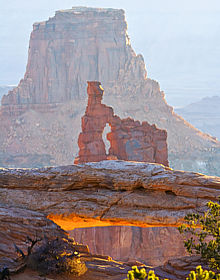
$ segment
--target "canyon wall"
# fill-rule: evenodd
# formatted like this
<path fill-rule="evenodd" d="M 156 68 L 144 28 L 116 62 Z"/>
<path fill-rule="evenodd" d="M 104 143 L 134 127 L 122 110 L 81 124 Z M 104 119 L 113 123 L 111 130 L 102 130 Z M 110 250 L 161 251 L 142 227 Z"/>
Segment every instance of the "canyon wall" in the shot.
<path fill-rule="evenodd" d="M 113 259 L 128 262 L 134 261 L 135 260 L 151 266 L 156 266 L 164 264 L 167 261 L 172 259 L 181 257 L 187 255 L 183 244 L 183 240 L 177 229 L 172 227 L 159 227 L 145 228 L 126 226 L 112 226 L 110 227 L 103 227 L 77 228 L 69 232 L 71 237 L 73 237 L 76 242 L 82 243 L 88 245 L 92 254 L 110 255 Z"/>
<path fill-rule="evenodd" d="M 216 139 L 197 130 L 173 112 L 172 108 L 168 106 L 164 98 L 164 94 L 160 89 L 159 84 L 147 77 L 144 61 L 142 55 L 136 55 L 131 46 L 127 31 L 124 10 L 87 8 L 80 7 L 57 12 L 55 16 L 44 22 L 35 23 L 31 34 L 28 60 L 26 72 L 18 86 L 3 97 L 0 112 L 0 166 L 20 167 L 71 164 L 78 151 L 77 140 L 80 129 L 80 117 L 84 114 L 86 105 L 86 80 L 100 80 L 105 90 L 104 103 L 114 107 L 115 113 L 121 118 L 131 117 L 138 120 L 147 122 L 167 131 L 169 160 L 172 167 L 180 169 L 199 171 L 208 174 L 219 174 L 220 154 L 220 144 Z"/>

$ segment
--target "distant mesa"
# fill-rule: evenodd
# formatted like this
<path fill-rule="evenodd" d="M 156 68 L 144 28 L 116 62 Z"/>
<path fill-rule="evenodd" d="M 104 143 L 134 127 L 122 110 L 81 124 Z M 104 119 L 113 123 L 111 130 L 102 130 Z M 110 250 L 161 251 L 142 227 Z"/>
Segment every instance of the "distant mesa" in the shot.
<path fill-rule="evenodd" d="M 78 140 L 79 150 L 79 156 L 76 158 L 74 163 L 78 163 L 95 162 L 110 159 L 128 160 L 142 162 L 160 163 L 168 167 L 167 134 L 165 130 L 158 129 L 155 125 L 151 125 L 147 122 L 141 123 L 130 118 L 122 119 L 118 116 L 114 114 L 113 108 L 105 105 L 101 103 L 102 101 L 104 91 L 100 82 L 94 81 L 90 81 L 87 88 L 88 98 L 88 103 L 85 114 L 82 118 L 82 131 L 79 136 Z M 109 154 L 106 154 L 105 145 L 103 141 L 102 136 L 106 124 L 109 124 L 111 128 L 111 132 L 107 134 L 107 139 L 109 140 L 110 144 Z"/>
<path fill-rule="evenodd" d="M 220 139 L 220 109 L 219 111 L 220 105 L 220 96 L 214 96 L 210 97 L 206 97 L 198 101 L 181 108 L 176 109 L 175 111 L 182 116 L 188 121 L 194 125 L 195 127 L 208 134 L 214 136 L 219 139 Z"/>

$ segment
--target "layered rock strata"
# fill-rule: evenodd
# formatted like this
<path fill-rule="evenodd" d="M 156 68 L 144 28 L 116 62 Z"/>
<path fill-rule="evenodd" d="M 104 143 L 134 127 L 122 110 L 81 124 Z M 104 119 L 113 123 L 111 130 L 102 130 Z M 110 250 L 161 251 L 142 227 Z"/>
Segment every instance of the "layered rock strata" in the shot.
<path fill-rule="evenodd" d="M 67 234 L 58 226 L 48 219 L 44 214 L 37 211 L 31 211 L 21 207 L 5 206 L 0 207 L 0 277 L 3 269 L 7 267 L 10 273 L 10 279 L 14 280 L 29 279 L 44 280 L 45 276 L 40 277 L 39 272 L 26 268 L 27 264 L 21 257 L 21 255 L 16 251 L 15 247 L 22 251 L 26 256 L 27 254 L 28 246 L 27 237 L 33 240 L 37 239 L 40 240 L 34 248 L 41 246 L 46 239 L 49 240 L 59 239 L 64 241 L 68 239 Z M 113 261 L 110 257 L 103 255 L 91 254 L 87 245 L 76 243 L 72 239 L 74 250 L 80 253 L 81 260 L 84 261 L 88 270 L 82 277 L 75 276 L 74 279 L 104 279 L 115 279 L 114 277 L 118 277 L 117 279 L 124 279 L 128 271 L 135 262 L 125 264 L 125 263 Z M 46 279 L 73 279 L 71 275 L 69 278 L 62 275 L 56 275 L 52 274 L 50 278 Z"/>
<path fill-rule="evenodd" d="M 85 114 L 82 118 L 82 131 L 79 136 L 78 142 L 79 148 L 79 157 L 75 159 L 75 163 L 95 162 L 108 159 L 131 160 L 141 162 L 161 163 L 168 167 L 168 156 L 166 138 L 167 140 L 167 134 L 165 130 L 157 129 L 155 125 L 150 125 L 146 122 L 141 123 L 130 118 L 124 119 L 121 120 L 116 114 L 115 116 L 112 108 L 101 103 L 104 91 L 103 90 L 100 82 L 88 82 L 88 87 L 87 91 L 88 95 L 88 103 Z M 105 144 L 103 140 L 103 131 L 107 124 L 109 124 L 111 128 L 111 132 L 106 135 L 110 143 L 110 148 L 108 154 L 106 152 Z"/>
<path fill-rule="evenodd" d="M 0 169 L 0 227 L 1 231 L 0 238 L 0 263 L 5 264 L 13 268 L 17 265 L 14 260 L 16 256 L 13 243 L 23 249 L 27 247 L 25 242 L 27 234 L 32 237 L 41 236 L 51 238 L 55 236 L 65 238 L 65 234 L 52 220 L 64 229 L 71 229 L 75 227 L 80 227 L 104 225 L 172 226 L 176 227 L 182 220 L 184 215 L 192 211 L 199 212 L 204 211 L 206 202 L 210 200 L 216 201 L 220 193 L 220 177 L 210 177 L 195 173 L 176 171 L 158 164 L 151 164 L 117 161 L 104 161 L 96 163 L 53 168 L 35 169 Z M 167 272 L 172 266 L 172 261 L 166 268 Z M 151 242 L 155 238 L 150 238 Z M 121 264 L 117 264 L 118 269 Z"/>
<path fill-rule="evenodd" d="M 162 165 L 119 161 L 105 161 L 80 165 L 39 169 L 0 169 L 1 203 L 16 206 L 21 206 L 30 210 L 39 211 L 44 213 L 53 220 L 67 230 L 77 227 L 84 227 L 90 223 L 94 226 L 97 225 L 114 225 L 158 226 L 177 226 L 181 223 L 183 218 L 188 212 L 203 210 L 208 199 L 217 200 L 220 193 L 220 181 L 219 177 L 210 177 L 195 173 L 176 171 Z M 76 222 L 80 223 L 76 227 Z"/>
<path fill-rule="evenodd" d="M 87 8 L 80 7 L 56 12 L 55 16 L 44 22 L 36 23 L 31 34 L 28 60 L 26 72 L 18 86 L 2 99 L 2 105 L 0 111 L 0 166 L 21 167 L 71 164 L 73 157 L 78 152 L 77 137 L 80 132 L 80 118 L 85 111 L 86 101 L 86 80 L 101 80 L 106 92 L 104 98 L 105 104 L 113 106 L 116 114 L 121 118 L 131 117 L 152 124 L 156 124 L 159 128 L 167 130 L 169 160 L 171 166 L 179 169 L 192 170 L 215 175 L 219 174 L 220 166 L 220 145 L 218 141 L 194 128 L 173 112 L 172 108 L 167 104 L 158 83 L 146 77 L 145 64 L 142 55 L 136 55 L 131 46 L 127 33 L 127 25 L 123 10 Z"/>
<path fill-rule="evenodd" d="M 2 196 L 1 194 L 0 213 L 0 272 L 3 267 L 10 267 L 13 271 L 20 267 L 20 264 L 15 262 L 18 256 L 16 252 L 15 245 L 22 250 L 24 254 L 27 254 L 27 236 L 32 239 L 38 238 L 42 239 L 46 237 L 46 238 L 51 239 L 58 237 L 62 238 L 66 237 L 65 232 L 58 226 L 51 221 L 46 218 L 46 215 L 39 211 L 33 211 L 26 208 L 28 207 L 22 207 L 22 205 L 13 206 L 13 202 L 9 205 L 6 203 L 2 203 Z"/>

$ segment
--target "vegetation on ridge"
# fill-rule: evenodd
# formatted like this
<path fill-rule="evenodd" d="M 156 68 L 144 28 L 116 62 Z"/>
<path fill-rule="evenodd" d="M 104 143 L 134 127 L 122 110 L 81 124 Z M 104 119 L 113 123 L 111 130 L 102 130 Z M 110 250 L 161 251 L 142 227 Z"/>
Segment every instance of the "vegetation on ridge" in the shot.
<path fill-rule="evenodd" d="M 131 271 L 128 272 L 127 277 L 127 278 L 123 280 L 163 280 L 161 279 L 155 275 L 154 271 L 151 270 L 147 273 L 145 269 L 143 268 L 139 270 L 137 267 L 138 266 L 133 266 Z M 201 266 L 197 266 L 196 271 L 191 271 L 189 275 L 186 279 L 187 280 L 215 280 L 220 280 L 220 274 L 215 274 L 215 272 L 211 271 L 203 270 Z M 165 280 L 169 280 L 167 279 L 162 279 Z"/>
<path fill-rule="evenodd" d="M 200 255 L 203 261 L 208 264 L 210 268 L 220 270 L 220 204 L 216 202 L 209 201 L 207 204 L 208 210 L 202 214 L 188 214 L 185 218 L 186 223 L 182 225 L 179 228 L 180 233 L 184 233 L 188 236 L 190 233 L 190 238 L 185 241 L 184 244 L 187 250 L 191 254 L 196 254 Z"/>
<path fill-rule="evenodd" d="M 220 204 L 216 202 L 209 201 L 207 204 L 208 210 L 202 214 L 196 214 L 194 213 L 186 215 L 184 219 L 186 223 L 182 225 L 178 228 L 180 233 L 189 236 L 190 233 L 190 238 L 184 241 L 184 245 L 190 254 L 197 254 L 201 256 L 201 260 L 209 265 L 209 267 L 214 269 L 218 271 L 220 270 Z M 144 268 L 138 269 L 137 266 L 133 266 L 131 271 L 128 272 L 126 280 L 163 280 L 158 278 L 153 271 L 151 270 L 147 273 Z M 220 280 L 220 275 L 212 271 L 204 270 L 201 266 L 197 266 L 196 271 L 191 271 L 189 275 L 185 280 L 209 280 L 213 279 Z"/>

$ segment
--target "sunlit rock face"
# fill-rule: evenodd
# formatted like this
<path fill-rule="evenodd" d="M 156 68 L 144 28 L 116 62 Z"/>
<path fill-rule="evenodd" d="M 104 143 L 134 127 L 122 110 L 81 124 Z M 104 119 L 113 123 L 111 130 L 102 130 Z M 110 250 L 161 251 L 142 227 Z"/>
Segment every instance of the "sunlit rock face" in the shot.
<path fill-rule="evenodd" d="M 78 141 L 79 149 L 79 156 L 75 159 L 75 163 L 96 162 L 103 160 L 110 159 L 128 160 L 132 161 L 158 163 L 168 166 L 167 138 L 167 134 L 165 130 L 158 129 L 155 125 L 150 125 L 146 122 L 141 123 L 130 118 L 125 119 L 121 119 L 116 115 L 115 115 L 112 107 L 102 104 L 102 100 L 104 92 L 100 82 L 94 81 L 90 81 L 87 88 L 88 98 L 88 103 L 85 114 L 82 118 L 82 131 L 79 135 Z M 111 130 L 106 136 L 110 143 L 110 147 L 109 152 L 106 153 L 105 145 L 103 139 L 103 132 L 106 124 L 110 124 Z"/>
<path fill-rule="evenodd" d="M 131 46 L 127 33 L 127 26 L 124 10 L 87 8 L 78 7 L 69 10 L 57 11 L 55 16 L 44 22 L 35 23 L 31 34 L 28 60 L 26 72 L 18 86 L 7 95 L 3 97 L 0 113 L 0 166 L 21 167 L 71 164 L 78 151 L 77 140 L 80 129 L 80 118 L 84 114 L 86 105 L 86 80 L 100 80 L 105 90 L 104 103 L 113 107 L 116 114 L 121 118 L 131 117 L 136 120 L 145 121 L 167 131 L 169 160 L 172 167 L 188 170 L 192 170 L 215 175 L 219 174 L 220 166 L 219 142 L 211 137 L 201 133 L 175 114 L 170 106 L 166 102 L 158 83 L 146 77 L 145 64 L 142 55 L 136 55 Z"/>

